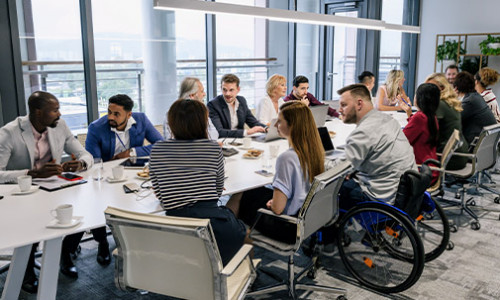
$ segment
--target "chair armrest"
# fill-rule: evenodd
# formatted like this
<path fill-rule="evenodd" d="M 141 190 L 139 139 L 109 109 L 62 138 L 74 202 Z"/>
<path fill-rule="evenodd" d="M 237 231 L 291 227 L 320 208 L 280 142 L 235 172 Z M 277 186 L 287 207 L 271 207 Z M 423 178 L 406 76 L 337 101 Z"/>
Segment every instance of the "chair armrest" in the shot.
<path fill-rule="evenodd" d="M 258 213 L 267 214 L 267 215 L 282 219 L 293 223 L 297 223 L 297 218 L 292 216 L 284 215 L 278 215 L 273 212 L 270 210 L 262 208 L 261 207 L 258 211 Z"/>
<path fill-rule="evenodd" d="M 475 157 L 475 155 L 474 154 L 466 153 L 455 152 L 451 155 L 454 156 L 456 156 L 467 157 L 471 159 L 474 159 Z"/>
<path fill-rule="evenodd" d="M 229 276 L 233 274 L 236 270 L 247 257 L 250 258 L 249 256 L 250 252 L 253 248 L 253 246 L 248 244 L 244 244 L 231 260 L 223 269 L 221 273 L 221 274 L 225 276 Z"/>

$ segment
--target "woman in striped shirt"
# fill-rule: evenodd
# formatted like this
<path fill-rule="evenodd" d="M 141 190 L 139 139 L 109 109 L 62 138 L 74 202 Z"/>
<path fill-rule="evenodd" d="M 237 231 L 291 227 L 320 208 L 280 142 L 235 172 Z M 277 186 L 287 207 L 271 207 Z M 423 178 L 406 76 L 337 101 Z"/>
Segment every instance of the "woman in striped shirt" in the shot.
<path fill-rule="evenodd" d="M 500 75 L 497 71 L 487 67 L 485 67 L 478 71 L 474 77 L 475 81 L 475 89 L 483 98 L 486 102 L 488 106 L 491 110 L 496 119 L 497 123 L 500 123 L 500 112 L 496 97 L 494 93 L 492 92 L 491 88 L 487 88 L 487 87 L 495 84 L 499 79 Z"/>
<path fill-rule="evenodd" d="M 217 202 L 223 191 L 224 177 L 224 163 L 221 149 L 217 143 L 208 139 L 207 131 L 208 117 L 207 108 L 200 101 L 178 99 L 171 107 L 168 113 L 168 123 L 174 139 L 159 142 L 154 145 L 151 153 L 150 170 L 155 195 L 161 202 L 162 207 L 166 210 L 166 215 L 183 217 L 204 218 L 209 218 L 217 243 L 223 264 L 226 265 L 243 244 L 246 230 L 242 222 L 237 219 L 231 211 L 223 206 L 218 206 Z"/>

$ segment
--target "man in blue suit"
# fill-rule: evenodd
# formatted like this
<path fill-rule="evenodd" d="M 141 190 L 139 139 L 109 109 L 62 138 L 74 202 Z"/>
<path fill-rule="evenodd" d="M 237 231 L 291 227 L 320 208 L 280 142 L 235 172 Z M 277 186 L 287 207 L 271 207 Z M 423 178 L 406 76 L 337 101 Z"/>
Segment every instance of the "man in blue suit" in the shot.
<path fill-rule="evenodd" d="M 216 128 L 219 134 L 219 137 L 244 137 L 244 136 L 259 132 L 265 132 L 265 125 L 259 122 L 253 115 L 247 105 L 245 97 L 237 96 L 240 90 L 239 84 L 240 82 L 239 78 L 233 74 L 225 74 L 221 80 L 221 84 L 222 94 L 211 100 L 207 105 L 209 112 L 210 119 Z M 251 128 L 247 130 L 244 130 L 244 125 L 246 124 Z"/>
<path fill-rule="evenodd" d="M 94 158 L 100 158 L 104 161 L 137 156 L 149 156 L 152 146 L 155 142 L 163 139 L 161 134 L 154 127 L 144 113 L 132 113 L 132 109 L 134 104 L 132 100 L 129 96 L 122 94 L 112 96 L 109 100 L 108 109 L 108 114 L 93 122 L 89 125 L 85 146 L 86 150 L 92 154 Z M 111 261 L 105 226 L 91 230 L 95 240 L 99 243 L 97 257 L 97 262 L 102 265 L 108 265 Z M 143 146 L 145 138 L 152 145 Z"/>

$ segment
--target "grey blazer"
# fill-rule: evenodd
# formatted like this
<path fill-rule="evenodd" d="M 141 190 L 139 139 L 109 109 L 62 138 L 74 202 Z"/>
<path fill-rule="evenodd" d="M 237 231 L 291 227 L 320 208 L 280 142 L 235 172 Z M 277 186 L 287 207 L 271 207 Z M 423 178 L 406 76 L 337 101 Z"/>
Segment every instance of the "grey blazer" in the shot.
<path fill-rule="evenodd" d="M 18 176 L 24 175 L 34 167 L 34 155 L 35 141 L 28 115 L 17 118 L 0 129 L 0 183 L 16 182 Z M 47 128 L 51 154 L 56 163 L 61 163 L 63 151 L 69 154 L 74 154 L 80 160 L 84 160 L 89 169 L 93 163 L 93 158 L 91 154 L 84 149 L 70 131 L 64 120 L 60 119 L 56 128 Z"/>

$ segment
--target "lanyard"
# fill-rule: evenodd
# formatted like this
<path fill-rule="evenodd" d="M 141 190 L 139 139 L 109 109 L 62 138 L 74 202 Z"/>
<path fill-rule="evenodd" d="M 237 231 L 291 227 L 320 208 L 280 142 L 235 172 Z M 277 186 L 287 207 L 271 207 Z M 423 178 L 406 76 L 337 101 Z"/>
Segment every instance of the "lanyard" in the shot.
<path fill-rule="evenodd" d="M 124 151 L 128 149 L 127 148 L 118 134 L 115 132 L 115 134 L 118 139 L 123 147 Z"/>

